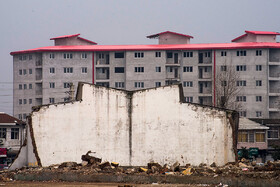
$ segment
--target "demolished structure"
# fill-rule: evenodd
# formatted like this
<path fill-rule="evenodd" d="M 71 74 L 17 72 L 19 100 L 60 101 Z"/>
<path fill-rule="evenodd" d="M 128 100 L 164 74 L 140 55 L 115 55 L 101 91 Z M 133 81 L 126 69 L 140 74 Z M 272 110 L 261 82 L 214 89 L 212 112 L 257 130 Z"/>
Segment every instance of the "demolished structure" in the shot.
<path fill-rule="evenodd" d="M 183 102 L 183 92 L 181 84 L 135 91 L 128 91 L 102 87 L 86 83 L 79 83 L 76 97 L 76 101 L 71 102 L 40 106 L 32 112 L 30 117 L 26 143 L 21 149 L 20 153 L 10 169 L 15 169 L 26 165 L 33 166 L 48 166 L 65 162 L 81 162 L 81 156 L 89 151 L 93 151 L 95 156 L 105 161 L 115 161 L 124 166 L 142 166 L 149 162 L 157 162 L 161 164 L 169 164 L 176 163 L 198 165 L 202 163 L 209 165 L 215 162 L 218 166 L 237 161 L 238 112 Z"/>

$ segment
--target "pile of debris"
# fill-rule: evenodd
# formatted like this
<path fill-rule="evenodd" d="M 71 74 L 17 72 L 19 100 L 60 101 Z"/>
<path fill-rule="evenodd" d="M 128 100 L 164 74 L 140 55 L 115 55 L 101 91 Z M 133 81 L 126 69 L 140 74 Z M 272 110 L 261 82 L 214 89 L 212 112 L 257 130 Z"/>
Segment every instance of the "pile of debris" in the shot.
<path fill-rule="evenodd" d="M 280 180 L 280 161 L 273 162 L 269 161 L 263 164 L 253 162 L 243 159 L 237 163 L 229 163 L 224 166 L 219 167 L 213 162 L 209 167 L 205 164 L 201 164 L 198 166 L 192 166 L 189 164 L 182 166 L 177 162 L 170 166 L 166 164 L 162 166 L 158 163 L 154 162 L 149 163 L 144 167 L 131 167 L 121 166 L 116 162 L 107 162 L 109 161 L 102 162 L 102 159 L 90 155 L 91 152 L 89 152 L 81 157 L 82 163 L 79 164 L 75 162 L 65 162 L 59 165 L 54 165 L 47 167 L 25 167 L 18 170 L 12 171 L 4 171 L 0 172 L 0 180 L 6 180 L 6 178 L 12 178 L 13 174 L 20 173 L 37 173 L 46 171 L 57 172 L 77 172 L 83 174 L 94 174 L 101 175 L 105 173 L 109 174 L 118 175 L 165 175 L 188 176 L 198 176 L 221 177 L 241 177 L 254 178 L 271 179 Z"/>

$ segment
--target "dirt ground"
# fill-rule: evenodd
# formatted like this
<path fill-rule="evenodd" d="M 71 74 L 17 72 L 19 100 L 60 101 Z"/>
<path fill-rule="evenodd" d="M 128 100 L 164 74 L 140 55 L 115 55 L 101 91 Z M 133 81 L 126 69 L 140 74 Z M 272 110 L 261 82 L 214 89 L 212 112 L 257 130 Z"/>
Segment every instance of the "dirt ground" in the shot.
<path fill-rule="evenodd" d="M 10 182 L 0 183 L 0 186 L 22 187 L 47 187 L 51 186 L 58 187 L 95 187 L 99 186 L 104 187 L 172 187 L 214 187 L 214 185 L 200 184 L 195 185 L 191 184 L 156 184 L 158 183 L 150 184 L 131 184 L 111 183 L 88 183 L 68 182 L 38 182 L 20 181 L 13 181 L 15 182 Z"/>

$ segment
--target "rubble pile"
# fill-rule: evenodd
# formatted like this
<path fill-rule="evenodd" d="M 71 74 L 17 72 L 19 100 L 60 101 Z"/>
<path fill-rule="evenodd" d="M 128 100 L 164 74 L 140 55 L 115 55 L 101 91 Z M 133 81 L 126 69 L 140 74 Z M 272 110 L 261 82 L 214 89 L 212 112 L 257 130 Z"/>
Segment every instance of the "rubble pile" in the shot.
<path fill-rule="evenodd" d="M 265 163 L 256 163 L 255 161 L 251 162 L 245 159 L 243 159 L 237 163 L 229 163 L 224 166 L 220 167 L 213 163 L 209 166 L 203 163 L 198 166 L 192 166 L 188 164 L 182 166 L 177 162 L 172 165 L 160 165 L 159 163 L 153 162 L 148 163 L 146 167 L 129 167 L 121 166 L 116 162 L 110 162 L 106 161 L 102 162 L 102 159 L 94 157 L 89 155 L 90 151 L 88 153 L 82 156 L 82 163 L 79 164 L 75 162 L 65 162 L 61 164 L 57 165 L 53 165 L 48 167 L 26 167 L 13 171 L 0 171 L 0 180 L 4 181 L 8 181 L 13 179 L 13 175 L 20 173 L 27 173 L 54 172 L 77 172 L 84 175 L 91 174 L 95 174 L 100 175 L 104 174 L 123 175 L 164 175 L 187 176 L 197 176 L 204 177 L 202 176 L 213 177 L 241 177 L 254 178 L 271 179 L 280 180 L 280 161 L 274 161 L 276 162 L 269 161 Z"/>

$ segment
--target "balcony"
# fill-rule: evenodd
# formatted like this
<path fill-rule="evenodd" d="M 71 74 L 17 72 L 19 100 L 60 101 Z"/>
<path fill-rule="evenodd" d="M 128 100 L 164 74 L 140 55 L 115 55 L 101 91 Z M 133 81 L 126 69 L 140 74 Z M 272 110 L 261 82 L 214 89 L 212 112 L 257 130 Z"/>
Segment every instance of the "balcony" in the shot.
<path fill-rule="evenodd" d="M 208 65 L 212 64 L 212 52 L 210 51 L 200 51 L 198 57 L 198 63 L 201 65 L 206 64 L 204 65 Z"/>
<path fill-rule="evenodd" d="M 36 81 L 38 81 L 42 80 L 42 75 L 36 75 Z"/>
<path fill-rule="evenodd" d="M 42 66 L 42 60 L 36 60 L 36 64 L 35 62 L 36 66 Z"/>
<path fill-rule="evenodd" d="M 110 73 L 109 68 L 96 68 L 96 80 L 106 80 L 110 79 Z"/>
<path fill-rule="evenodd" d="M 96 62 L 96 66 L 109 65 L 110 63 L 108 58 L 108 60 L 106 59 L 98 59 Z"/>
<path fill-rule="evenodd" d="M 270 88 L 269 92 L 269 96 L 279 96 L 280 94 L 280 88 Z"/>
<path fill-rule="evenodd" d="M 36 90 L 35 93 L 37 95 L 42 95 L 42 90 Z"/>

